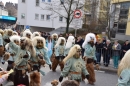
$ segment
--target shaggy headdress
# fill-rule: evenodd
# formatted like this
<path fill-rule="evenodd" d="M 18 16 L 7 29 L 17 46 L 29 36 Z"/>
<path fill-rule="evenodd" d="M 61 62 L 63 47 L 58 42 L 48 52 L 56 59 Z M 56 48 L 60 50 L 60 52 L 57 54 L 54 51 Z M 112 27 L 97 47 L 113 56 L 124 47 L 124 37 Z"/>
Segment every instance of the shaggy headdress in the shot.
<path fill-rule="evenodd" d="M 63 37 L 59 37 L 57 42 L 55 46 L 55 48 L 58 47 L 61 42 L 61 40 L 64 40 L 64 46 L 66 43 L 66 39 Z"/>
<path fill-rule="evenodd" d="M 128 50 L 125 54 L 120 63 L 118 69 L 118 76 L 120 76 L 121 72 L 125 69 L 130 69 L 130 50 Z"/>
<path fill-rule="evenodd" d="M 65 49 L 66 49 L 70 48 L 73 44 L 74 42 L 75 44 L 75 37 L 73 36 L 69 36 L 67 40 L 66 46 Z"/>
<path fill-rule="evenodd" d="M 20 39 L 21 37 L 17 35 L 14 35 L 10 37 L 10 41 L 13 42 L 15 41 L 13 40 L 16 40 L 20 42 Z"/>
<path fill-rule="evenodd" d="M 70 58 L 71 58 L 76 54 L 78 50 L 81 50 L 81 47 L 80 46 L 76 44 L 76 45 L 73 46 L 70 50 L 68 54 L 68 56 L 63 59 L 63 62 L 66 63 L 66 61 Z"/>
<path fill-rule="evenodd" d="M 23 37 L 26 37 L 26 34 L 30 34 L 30 37 L 32 37 L 32 34 L 30 30 L 28 29 L 26 29 L 23 33 Z"/>
<path fill-rule="evenodd" d="M 0 32 L 2 36 L 4 35 L 4 31 L 1 29 L 0 28 Z"/>
<path fill-rule="evenodd" d="M 84 48 L 86 44 L 92 40 L 93 39 L 94 39 L 94 43 L 96 43 L 96 39 L 95 34 L 91 33 L 88 33 L 85 38 L 85 40 L 82 46 Z"/>
<path fill-rule="evenodd" d="M 52 86 L 57 86 L 59 82 L 57 81 L 59 80 L 54 80 L 51 82 Z"/>
<path fill-rule="evenodd" d="M 52 33 L 52 39 L 53 39 L 55 35 L 58 40 L 58 34 L 54 33 L 53 35 Z"/>
<path fill-rule="evenodd" d="M 32 41 L 34 46 L 36 47 L 37 45 L 37 40 L 42 40 L 43 42 L 43 47 L 47 50 L 45 38 L 37 36 L 33 38 Z"/>
<path fill-rule="evenodd" d="M 31 73 L 30 76 L 30 85 L 28 86 L 42 86 L 40 85 L 41 83 L 40 73 L 36 71 L 35 71 Z"/>
<path fill-rule="evenodd" d="M 25 40 L 26 51 L 27 50 L 30 52 L 31 56 L 36 57 L 36 52 L 33 44 L 31 40 L 32 39 L 30 39 L 26 37 L 21 37 L 22 40 Z"/>
<path fill-rule="evenodd" d="M 11 29 L 5 29 L 4 31 L 4 35 L 8 35 L 8 32 L 12 32 L 13 34 L 13 30 Z"/>
<path fill-rule="evenodd" d="M 41 36 L 39 32 L 33 32 L 32 37 L 33 38 L 37 36 Z"/>
<path fill-rule="evenodd" d="M 61 85 L 62 86 L 79 86 L 78 82 L 77 82 L 74 80 L 68 80 L 64 81 Z"/>
<path fill-rule="evenodd" d="M 17 35 L 19 34 L 15 31 L 13 31 L 13 35 Z"/>

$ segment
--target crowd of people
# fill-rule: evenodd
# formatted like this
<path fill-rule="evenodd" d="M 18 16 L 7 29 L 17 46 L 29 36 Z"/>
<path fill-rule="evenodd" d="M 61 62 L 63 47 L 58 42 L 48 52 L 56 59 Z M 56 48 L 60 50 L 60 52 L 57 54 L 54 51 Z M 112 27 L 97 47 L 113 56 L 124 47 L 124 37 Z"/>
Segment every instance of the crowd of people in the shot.
<path fill-rule="evenodd" d="M 122 57 L 124 56 L 126 52 L 130 49 L 130 46 L 128 40 L 126 41 L 124 45 L 119 44 L 117 40 L 116 40 L 113 45 L 110 40 L 106 39 L 106 37 L 102 38 L 93 33 L 89 33 L 85 36 L 84 40 L 81 36 L 75 37 L 71 33 L 64 36 L 61 34 L 59 35 L 55 33 L 51 35 L 51 34 L 44 32 L 33 32 L 33 33 L 28 29 L 24 30 L 22 33 L 18 34 L 17 32 L 13 31 L 10 29 L 5 29 L 4 31 L 0 29 L 0 53 L 1 61 L 3 65 L 8 61 L 7 71 L 1 69 L 0 76 L 0 84 L 7 79 L 13 81 L 14 85 L 15 86 L 22 84 L 28 86 L 40 86 L 41 82 L 40 73 L 45 76 L 45 72 L 40 68 L 47 66 L 44 64 L 47 64 L 50 69 L 54 72 L 56 72 L 56 69 L 59 64 L 61 72 L 59 76 L 59 82 L 63 82 L 62 81 L 64 77 L 68 77 L 69 81 L 65 81 L 61 86 L 73 86 L 74 83 L 75 85 L 74 86 L 79 86 L 81 81 L 85 79 L 86 78 L 87 79 L 89 84 L 94 85 L 95 81 L 96 81 L 95 77 L 94 66 L 95 65 L 97 69 L 99 69 L 99 65 L 101 65 L 101 57 L 103 57 L 103 60 L 104 66 L 108 67 L 109 63 L 110 65 L 110 60 L 111 56 L 113 58 L 114 68 L 118 69 L 118 62 L 120 58 L 121 53 L 122 51 Z M 8 76 L 8 71 L 11 70 L 12 68 L 15 72 L 9 75 Z M 57 84 L 58 80 L 51 83 L 53 84 Z M 30 75 L 30 82 L 29 80 L 29 76 L 28 78 L 27 71 Z"/>

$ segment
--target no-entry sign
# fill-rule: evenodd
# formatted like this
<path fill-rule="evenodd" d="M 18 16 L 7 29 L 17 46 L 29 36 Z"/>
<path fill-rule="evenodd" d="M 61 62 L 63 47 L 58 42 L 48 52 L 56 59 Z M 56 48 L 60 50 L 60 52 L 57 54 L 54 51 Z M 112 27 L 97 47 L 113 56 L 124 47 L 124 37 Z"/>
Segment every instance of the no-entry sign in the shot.
<path fill-rule="evenodd" d="M 82 14 L 80 10 L 75 10 L 74 13 L 74 17 L 76 18 L 80 18 Z"/>

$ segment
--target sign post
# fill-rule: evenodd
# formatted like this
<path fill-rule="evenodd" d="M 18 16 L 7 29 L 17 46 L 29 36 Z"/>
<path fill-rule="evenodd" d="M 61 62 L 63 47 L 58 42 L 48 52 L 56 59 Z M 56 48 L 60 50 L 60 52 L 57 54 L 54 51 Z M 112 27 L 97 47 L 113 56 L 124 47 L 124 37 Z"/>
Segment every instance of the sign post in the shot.
<path fill-rule="evenodd" d="M 75 30 L 75 38 L 77 34 L 77 29 L 81 28 L 82 24 L 81 26 L 81 19 L 80 18 L 82 14 L 80 10 L 75 10 L 74 12 L 74 16 L 75 20 L 74 18 L 75 28 L 74 26 Z"/>

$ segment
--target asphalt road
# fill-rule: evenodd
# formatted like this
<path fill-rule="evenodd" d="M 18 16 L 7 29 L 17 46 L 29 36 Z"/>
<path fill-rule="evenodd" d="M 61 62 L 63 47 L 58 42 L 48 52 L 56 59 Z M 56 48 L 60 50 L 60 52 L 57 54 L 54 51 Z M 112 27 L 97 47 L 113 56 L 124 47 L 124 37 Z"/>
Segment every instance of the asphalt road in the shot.
<path fill-rule="evenodd" d="M 117 74 L 113 72 L 101 71 L 95 71 L 96 75 L 96 81 L 94 86 L 116 86 L 118 77 L 117 78 Z M 41 75 L 41 79 L 42 83 L 41 81 L 41 86 L 52 86 L 51 83 L 52 80 L 57 79 L 58 80 L 60 76 L 60 71 L 59 67 L 58 67 L 56 72 L 53 72 L 50 70 L 48 65 L 46 65 L 45 69 L 44 67 L 40 68 L 47 74 L 45 76 Z M 94 85 L 89 85 L 87 81 L 87 80 L 86 78 L 84 82 L 83 80 L 80 84 L 80 86 L 92 86 Z M 13 86 L 13 83 L 11 82 L 6 82 L 5 81 L 4 86 Z M 0 66 L 4 68 L 5 70 L 7 66 L 7 63 L 4 65 L 3 66 L 0 62 Z M 68 79 L 66 78 L 64 78 L 63 81 Z M 61 84 L 60 82 L 58 86 L 62 85 Z"/>

